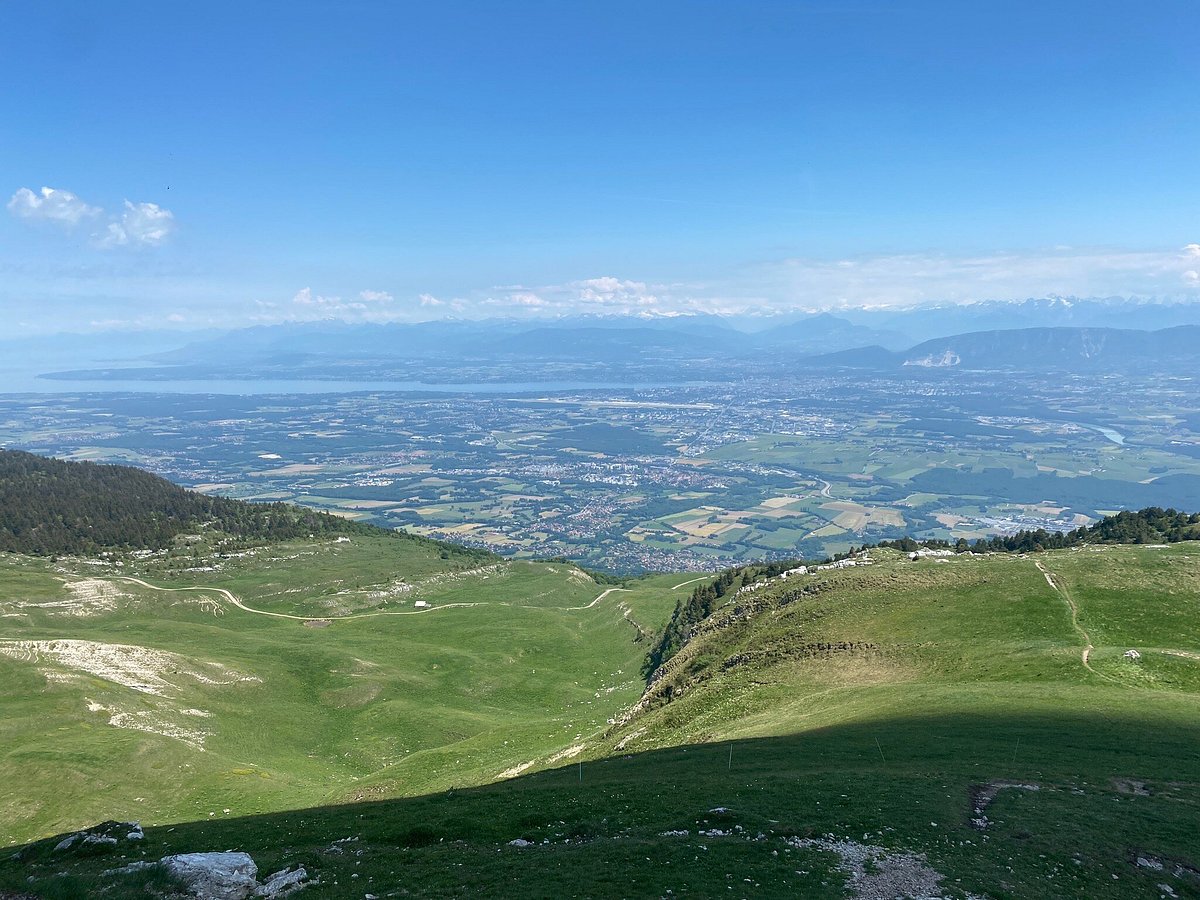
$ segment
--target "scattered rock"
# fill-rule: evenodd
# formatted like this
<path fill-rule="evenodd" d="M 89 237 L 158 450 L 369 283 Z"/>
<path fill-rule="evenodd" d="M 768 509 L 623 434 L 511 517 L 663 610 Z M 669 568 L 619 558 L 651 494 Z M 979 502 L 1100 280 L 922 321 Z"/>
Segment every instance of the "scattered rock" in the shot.
<path fill-rule="evenodd" d="M 117 868 L 105 870 L 100 873 L 102 877 L 109 877 L 119 875 L 130 874 L 153 868 L 160 864 L 156 861 L 147 861 L 143 860 L 134 862 L 124 866 Z"/>
<path fill-rule="evenodd" d="M 985 785 L 976 785 L 971 788 L 970 795 L 973 816 L 970 823 L 973 827 L 979 830 L 984 830 L 991 824 L 985 813 L 987 808 L 1001 790 L 1010 788 L 1031 791 L 1040 791 L 1040 785 L 1033 783 L 1025 783 L 1001 780 L 991 782 Z"/>
<path fill-rule="evenodd" d="M 90 828 L 66 836 L 54 847 L 53 852 L 58 853 L 71 850 L 88 854 L 108 851 L 116 847 L 120 840 L 141 840 L 144 836 L 140 824 L 135 822 L 106 821 Z"/>
<path fill-rule="evenodd" d="M 308 876 L 304 866 L 299 866 L 293 870 L 285 869 L 268 876 L 264 883 L 254 891 L 254 897 L 275 898 L 282 897 L 306 887 Z"/>
<path fill-rule="evenodd" d="M 1162 857 L 1142 851 L 1132 851 L 1131 860 L 1136 867 L 1156 872 L 1165 872 L 1177 878 L 1200 881 L 1200 870 L 1187 861 Z"/>
<path fill-rule="evenodd" d="M 1130 649 L 1124 652 L 1123 657 L 1135 661 L 1141 658 L 1140 652 L 1135 649 Z"/>
<path fill-rule="evenodd" d="M 1145 782 L 1127 778 L 1114 778 L 1112 781 L 1113 787 L 1120 793 L 1130 795 L 1147 797 L 1152 795 L 1152 792 Z"/>
<path fill-rule="evenodd" d="M 893 900 L 898 897 L 917 898 L 931 898 L 944 896 L 940 886 L 945 876 L 930 867 L 923 854 L 895 851 L 828 836 L 822 839 L 788 839 L 787 843 L 794 848 L 812 849 L 835 853 L 839 858 L 838 868 L 848 875 L 848 887 L 858 900 Z M 968 900 L 979 900 L 973 895 L 967 894 Z"/>
<path fill-rule="evenodd" d="M 526 847 L 533 846 L 533 842 L 520 838 L 512 840 L 508 844 L 509 846 L 518 847 Z"/>
<path fill-rule="evenodd" d="M 257 866 L 248 854 L 241 852 L 207 852 L 180 854 L 165 857 L 160 861 L 168 873 L 182 882 L 190 893 L 201 900 L 246 900 L 259 886 L 256 879 Z"/>

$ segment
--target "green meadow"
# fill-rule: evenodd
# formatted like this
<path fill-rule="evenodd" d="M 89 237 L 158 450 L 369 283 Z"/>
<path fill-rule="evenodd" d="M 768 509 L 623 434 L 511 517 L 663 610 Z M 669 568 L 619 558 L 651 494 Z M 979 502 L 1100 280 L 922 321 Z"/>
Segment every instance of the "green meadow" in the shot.
<path fill-rule="evenodd" d="M 148 694 L 55 659 L 0 655 L 5 842 L 25 846 L 20 859 L 0 863 L 0 886 L 48 896 L 143 896 L 154 875 L 102 876 L 121 856 L 60 860 L 41 838 L 104 819 L 141 819 L 148 835 L 127 859 L 209 849 L 245 849 L 265 872 L 300 863 L 317 879 L 312 896 L 621 896 L 868 897 L 913 877 L 948 897 L 1200 897 L 1200 545 L 1086 547 L 1024 556 L 1002 554 L 913 560 L 893 551 L 870 550 L 870 564 L 770 580 L 728 597 L 647 689 L 640 669 L 650 640 L 697 575 L 653 576 L 610 591 L 567 564 L 413 562 L 410 592 L 378 597 L 403 569 L 367 565 L 389 550 L 357 536 L 349 542 L 271 549 L 290 564 L 268 569 L 265 557 L 239 557 L 217 572 L 154 577 L 152 560 L 120 571 L 161 587 L 220 586 L 255 610 L 300 616 L 293 619 L 244 611 L 204 591 L 163 592 L 123 581 L 111 569 L 85 576 L 121 585 L 114 609 L 83 615 L 43 606 L 70 597 L 71 566 L 8 556 L 1 567 L 4 642 L 76 639 L 172 652 L 164 696 Z M 143 712 L 203 735 L 202 750 L 178 737 L 111 724 L 112 711 Z M 356 591 L 345 615 L 340 621 L 321 598 L 336 590 Z M 870 851 L 859 878 L 841 854 L 847 846 Z"/>
<path fill-rule="evenodd" d="M 450 568 L 426 547 L 357 534 L 349 540 L 272 545 L 257 554 L 210 562 L 221 570 L 166 576 L 156 559 L 117 568 L 7 555 L 0 562 L 0 767 L 8 788 L 0 801 L 0 838 L 9 844 L 116 815 L 157 823 L 271 811 L 380 792 L 407 794 L 495 780 L 507 771 L 547 765 L 547 759 L 592 737 L 641 693 L 646 636 L 664 622 L 675 602 L 666 579 L 642 580 L 595 601 L 608 589 L 571 565 L 495 562 Z M 240 609 L 207 585 L 230 592 L 247 607 Z"/>

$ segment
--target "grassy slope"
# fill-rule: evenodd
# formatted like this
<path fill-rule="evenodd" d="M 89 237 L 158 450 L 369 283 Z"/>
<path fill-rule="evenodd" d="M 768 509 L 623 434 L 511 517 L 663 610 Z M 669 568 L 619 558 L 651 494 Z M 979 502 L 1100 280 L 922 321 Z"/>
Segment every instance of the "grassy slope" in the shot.
<path fill-rule="evenodd" d="M 695 640 L 671 665 L 675 700 L 652 703 L 647 711 L 589 743 L 575 764 L 488 786 L 450 792 L 426 771 L 427 796 L 238 819 L 231 817 L 149 832 L 145 853 L 235 847 L 250 851 L 266 870 L 298 861 L 321 873 L 321 896 L 359 897 L 402 889 L 421 896 L 463 895 L 484 890 L 540 896 L 662 896 L 668 891 L 728 896 L 830 896 L 843 881 L 828 854 L 787 847 L 782 836 L 830 834 L 923 853 L 948 878 L 945 889 L 994 897 L 1158 897 L 1165 882 L 1181 897 L 1200 897 L 1200 878 L 1139 869 L 1131 862 L 1138 851 L 1198 865 L 1195 825 L 1200 807 L 1200 545 L 1192 543 L 1164 549 L 1109 547 L 1042 554 L 1039 559 L 1063 591 L 1053 589 L 1032 559 L 1002 556 L 911 562 L 885 552 L 873 567 L 814 575 L 764 590 L 757 614 Z M 993 824 L 983 833 L 971 827 L 973 786 L 999 779 L 1038 783 L 1041 791 L 1002 790 L 986 812 Z M 661 620 L 677 592 L 665 578 L 636 594 L 612 595 Z M 86 888 L 98 864 L 81 863 L 77 878 L 43 882 L 46 891 Z M 0 868 L 0 885 L 60 870 L 9 863 Z M 821 593 L 780 606 L 771 597 L 798 584 L 824 582 Z M 333 840 L 350 836 L 362 855 L 325 853 Z M 730 837 L 697 837 L 697 826 L 744 827 Z M 555 732 L 541 720 L 527 732 L 549 749 Z M 581 701 L 562 684 L 543 709 Z M 550 843 L 526 850 L 505 846 L 515 836 Z M 1135 795 L 1123 780 L 1145 782 L 1150 796 Z M 582 625 L 570 619 L 554 637 L 565 639 Z M 853 651 L 821 649 L 829 642 L 856 642 Z M 602 632 L 603 610 L 621 612 L 603 603 L 591 610 Z M 1080 657 L 1089 638 L 1094 645 L 1088 670 Z M 1138 663 L 1122 658 L 1129 647 L 1143 652 Z M 1079 629 L 1073 628 L 1068 600 L 1075 602 Z M 110 805 L 90 818 L 122 813 Z M 661 833 L 688 828 L 688 838 Z"/>
<path fill-rule="evenodd" d="M 419 545 L 356 535 L 350 542 L 327 540 L 278 546 L 221 564 L 221 571 L 191 573 L 169 581 L 152 560 L 119 570 L 0 555 L 0 641 L 73 639 L 167 650 L 192 661 L 216 662 L 262 681 L 213 686 L 179 673 L 167 674 L 169 697 L 152 696 L 64 666 L 0 657 L 0 777 L 9 787 L 0 799 L 0 839 L 8 844 L 115 815 L 157 823 L 279 810 L 360 796 L 406 794 L 491 781 L 517 765 L 546 766 L 548 757 L 594 733 L 641 692 L 639 668 L 645 649 L 634 621 L 644 629 L 660 627 L 674 601 L 667 585 L 648 581 L 588 608 L 604 589 L 570 566 L 524 563 L 454 569 Z M 117 608 L 96 615 L 75 616 L 29 604 L 63 601 L 72 568 L 121 588 Z M 296 620 L 255 615 L 223 603 L 215 615 L 212 591 L 160 592 L 121 580 L 131 574 L 158 586 L 218 585 L 253 607 L 316 617 L 324 628 Z M 160 728 L 205 732 L 203 753 L 185 741 L 107 724 L 114 711 L 142 717 Z M 415 586 L 412 592 L 383 601 L 370 595 L 393 584 L 401 573 Z M 415 612 L 414 598 L 436 605 L 466 601 L 477 605 Z M 332 614 L 388 613 L 338 621 Z M 70 680 L 49 682 L 46 670 Z"/>

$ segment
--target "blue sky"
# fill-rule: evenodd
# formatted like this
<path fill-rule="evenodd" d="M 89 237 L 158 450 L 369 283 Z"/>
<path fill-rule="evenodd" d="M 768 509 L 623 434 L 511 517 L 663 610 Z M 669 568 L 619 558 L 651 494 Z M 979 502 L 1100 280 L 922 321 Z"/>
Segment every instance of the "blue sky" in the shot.
<path fill-rule="evenodd" d="M 0 201 L 0 298 L 7 330 L 229 325 L 331 316 L 374 319 L 592 312 L 781 309 L 993 299 L 1048 294 L 1200 297 L 1200 115 L 1200 5 L 1193 2 L 731 2 L 293 3 L 11 3 L 0 6 Z"/>

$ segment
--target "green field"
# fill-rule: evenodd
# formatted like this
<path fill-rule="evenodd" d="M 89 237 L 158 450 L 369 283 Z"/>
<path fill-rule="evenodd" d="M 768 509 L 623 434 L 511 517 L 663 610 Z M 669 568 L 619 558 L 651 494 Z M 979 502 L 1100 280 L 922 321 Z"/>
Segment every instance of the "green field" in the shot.
<path fill-rule="evenodd" d="M 381 568 L 384 545 L 357 536 L 350 542 L 273 549 L 296 558 L 269 571 L 262 558 L 244 557 L 218 572 L 145 580 L 163 587 L 212 583 L 256 610 L 302 616 L 300 620 L 246 613 L 206 591 L 162 593 L 88 569 L 88 577 L 121 585 L 115 607 L 86 615 L 31 605 L 84 596 L 61 564 L 7 556 L 0 571 L 3 642 L 73 639 L 175 652 L 160 695 L 120 686 L 89 662 L 0 655 L 0 770 L 6 843 L 17 844 L 110 817 L 156 825 L 129 858 L 235 847 L 251 853 L 264 873 L 299 862 L 321 878 L 314 896 L 521 894 L 532 896 L 839 896 L 870 896 L 869 886 L 903 871 L 957 897 L 1161 897 L 1199 897 L 1200 722 L 1200 546 L 1082 548 L 1027 556 L 997 555 L 911 561 L 892 551 L 871 551 L 873 564 L 776 580 L 726 600 L 644 694 L 640 668 L 649 640 L 696 576 L 657 576 L 609 593 L 566 564 L 511 563 L 426 586 L 430 611 L 416 613 L 414 592 L 367 609 L 371 588 L 394 583 L 406 560 Z M 0 866 L 0 886 L 73 897 L 108 885 L 108 896 L 144 896 L 145 875 L 99 878 L 114 858 L 58 860 L 42 843 Z M 203 734 L 203 750 L 184 739 L 109 724 L 114 711 Z M 349 580 L 358 571 L 353 614 L 390 613 L 338 621 L 320 599 Z M 878 847 L 854 889 L 836 850 Z M 408 582 L 437 577 L 435 561 L 417 559 Z M 329 849 L 353 837 L 353 855 Z"/>
<path fill-rule="evenodd" d="M 162 395 L 149 404 L 129 395 L 0 400 L 0 445 L 61 457 L 130 461 L 214 496 L 288 501 L 364 521 L 524 559 L 564 556 L 589 566 L 623 572 L 717 569 L 743 562 L 840 552 L 854 546 L 903 537 L 974 540 L 1029 529 L 1068 530 L 1111 511 L 1156 506 L 1200 509 L 1200 455 L 1193 390 L 1154 375 L 1126 380 L 1118 393 L 1103 376 L 1072 381 L 1033 379 L 1011 384 L 981 374 L 952 378 L 933 403 L 921 380 L 813 378 L 710 390 L 664 389 L 651 397 L 635 390 L 516 396 L 464 395 L 453 398 L 396 394 L 208 398 L 202 403 Z M 223 439 L 230 422 L 237 422 L 238 441 Z"/>
<path fill-rule="evenodd" d="M 674 603 L 668 584 L 646 579 L 594 602 L 606 589 L 572 566 L 501 562 L 454 569 L 423 547 L 359 535 L 343 540 L 276 545 L 169 578 L 156 558 L 122 567 L 56 563 L 10 555 L 0 558 L 0 770 L 10 786 L 0 801 L 0 837 L 8 844 L 115 814 L 156 822 L 270 811 L 382 791 L 407 794 L 493 780 L 510 769 L 546 765 L 547 758 L 591 736 L 639 695 L 646 634 L 662 625 Z M 202 584 L 229 591 L 248 609 L 236 608 L 221 594 Z"/>

